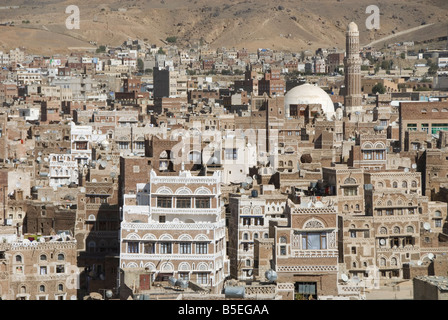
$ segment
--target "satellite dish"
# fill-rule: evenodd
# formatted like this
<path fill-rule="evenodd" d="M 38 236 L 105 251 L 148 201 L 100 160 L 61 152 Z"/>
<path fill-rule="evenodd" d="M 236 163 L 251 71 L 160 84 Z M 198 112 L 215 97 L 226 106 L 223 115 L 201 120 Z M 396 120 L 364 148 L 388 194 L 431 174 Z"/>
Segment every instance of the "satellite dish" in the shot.
<path fill-rule="evenodd" d="M 418 168 L 417 167 L 417 165 L 416 164 L 412 164 L 411 168 L 412 167 L 414 169 Z"/>
<path fill-rule="evenodd" d="M 430 230 L 431 228 L 430 229 L 430 224 L 427 222 L 425 222 L 423 226 L 425 230 Z"/>
<path fill-rule="evenodd" d="M 247 184 L 251 184 L 253 182 L 253 178 L 249 177 L 248 178 L 247 176 L 246 181 Z"/>
<path fill-rule="evenodd" d="M 342 274 L 341 277 L 341 279 L 345 282 L 349 281 L 348 280 L 348 276 L 346 274 Z"/>
<path fill-rule="evenodd" d="M 429 253 L 428 256 L 429 259 L 432 260 L 434 259 L 434 254 L 433 253 Z"/>
<path fill-rule="evenodd" d="M 423 262 L 420 260 L 419 259 L 417 263 L 420 267 L 421 266 Z"/>
<path fill-rule="evenodd" d="M 318 208 L 323 208 L 324 206 L 324 204 L 322 202 L 318 201 L 315 203 L 315 207 Z"/>
<path fill-rule="evenodd" d="M 265 272 L 265 274 L 266 278 L 270 281 L 272 282 L 277 280 L 277 274 L 274 270 L 270 269 Z"/>
<path fill-rule="evenodd" d="M 110 290 L 106 290 L 105 294 L 107 298 L 111 298 L 113 296 L 113 292 Z"/>
<path fill-rule="evenodd" d="M 41 199 L 42 202 L 45 202 L 45 199 L 47 198 L 43 197 Z"/>
<path fill-rule="evenodd" d="M 360 280 L 358 276 L 353 276 L 352 281 L 352 282 L 356 284 L 360 282 Z"/>
<path fill-rule="evenodd" d="M 385 239 L 380 239 L 380 243 L 381 245 L 385 245 L 386 243 Z"/>

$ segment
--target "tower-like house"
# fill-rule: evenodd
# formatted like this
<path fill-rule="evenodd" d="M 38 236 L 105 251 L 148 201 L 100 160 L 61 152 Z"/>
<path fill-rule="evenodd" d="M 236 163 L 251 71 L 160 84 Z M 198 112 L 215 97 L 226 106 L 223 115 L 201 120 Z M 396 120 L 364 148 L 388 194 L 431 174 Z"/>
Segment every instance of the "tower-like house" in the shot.
<path fill-rule="evenodd" d="M 192 176 L 190 171 L 181 171 L 178 176 L 159 176 L 152 170 L 150 177 L 150 183 L 137 185 L 137 193 L 132 195 L 125 195 L 122 213 L 120 267 L 124 274 L 123 283 L 142 292 L 149 290 L 156 284 L 173 278 L 192 282 L 212 292 L 217 293 L 222 289 L 224 280 L 228 273 L 228 261 L 226 255 L 225 213 L 221 204 L 221 178 L 218 171 L 211 176 Z"/>

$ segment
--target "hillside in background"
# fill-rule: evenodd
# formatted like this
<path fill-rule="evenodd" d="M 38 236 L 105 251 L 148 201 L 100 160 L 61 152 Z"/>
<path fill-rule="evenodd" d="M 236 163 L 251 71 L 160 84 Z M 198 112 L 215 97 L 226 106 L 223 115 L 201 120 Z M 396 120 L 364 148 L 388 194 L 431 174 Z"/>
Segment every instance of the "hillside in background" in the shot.
<path fill-rule="evenodd" d="M 181 46 L 208 43 L 212 48 L 227 47 L 245 48 L 252 50 L 259 48 L 269 48 L 277 50 L 303 51 L 301 50 L 334 47 L 345 49 L 345 29 L 350 21 L 354 21 L 359 25 L 361 44 L 365 45 L 374 42 L 377 48 L 389 42 L 413 40 L 420 41 L 446 36 L 448 32 L 448 0 L 379 0 L 375 1 L 380 10 L 380 30 L 368 31 L 364 23 L 370 14 L 365 12 L 367 7 L 372 4 L 371 0 L 248 0 L 70 0 L 2 0 L 0 8 L 0 20 L 1 24 L 13 22 L 15 27 L 1 26 L 0 47 L 4 49 L 19 47 L 25 47 L 28 51 L 38 53 L 65 52 L 74 47 L 88 47 L 94 45 L 119 45 L 126 39 L 145 39 L 150 43 L 162 46 L 166 37 L 175 36 Z M 81 26 L 79 30 L 70 30 L 66 28 L 65 21 L 69 15 L 65 13 L 66 6 L 76 4 L 80 10 Z M 378 41 L 384 37 L 387 41 Z"/>

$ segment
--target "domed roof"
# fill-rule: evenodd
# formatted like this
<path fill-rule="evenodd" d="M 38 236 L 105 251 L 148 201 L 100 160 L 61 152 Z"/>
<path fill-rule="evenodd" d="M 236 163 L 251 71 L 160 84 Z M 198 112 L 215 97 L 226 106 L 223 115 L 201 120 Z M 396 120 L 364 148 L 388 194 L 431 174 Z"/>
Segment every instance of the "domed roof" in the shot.
<path fill-rule="evenodd" d="M 351 24 L 350 22 L 347 28 L 347 31 L 352 32 L 358 32 L 358 27 L 356 23 L 355 22 L 351 22 Z"/>
<path fill-rule="evenodd" d="M 309 84 L 304 84 L 295 87 L 290 90 L 286 93 L 284 98 L 285 108 L 289 109 L 289 105 L 306 104 L 321 104 L 323 112 L 325 113 L 327 119 L 331 120 L 335 112 L 334 104 L 330 97 L 324 90 L 317 86 Z"/>

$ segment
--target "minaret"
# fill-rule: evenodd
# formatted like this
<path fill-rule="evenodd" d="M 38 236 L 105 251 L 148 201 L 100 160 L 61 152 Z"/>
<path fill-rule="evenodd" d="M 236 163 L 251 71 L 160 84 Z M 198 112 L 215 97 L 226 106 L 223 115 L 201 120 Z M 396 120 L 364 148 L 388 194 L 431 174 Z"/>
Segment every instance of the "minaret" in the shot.
<path fill-rule="evenodd" d="M 346 34 L 346 55 L 344 59 L 345 73 L 345 84 L 346 90 L 344 100 L 346 115 L 358 111 L 362 111 L 362 102 L 361 79 L 361 63 L 358 26 L 352 21 L 348 26 Z"/>

